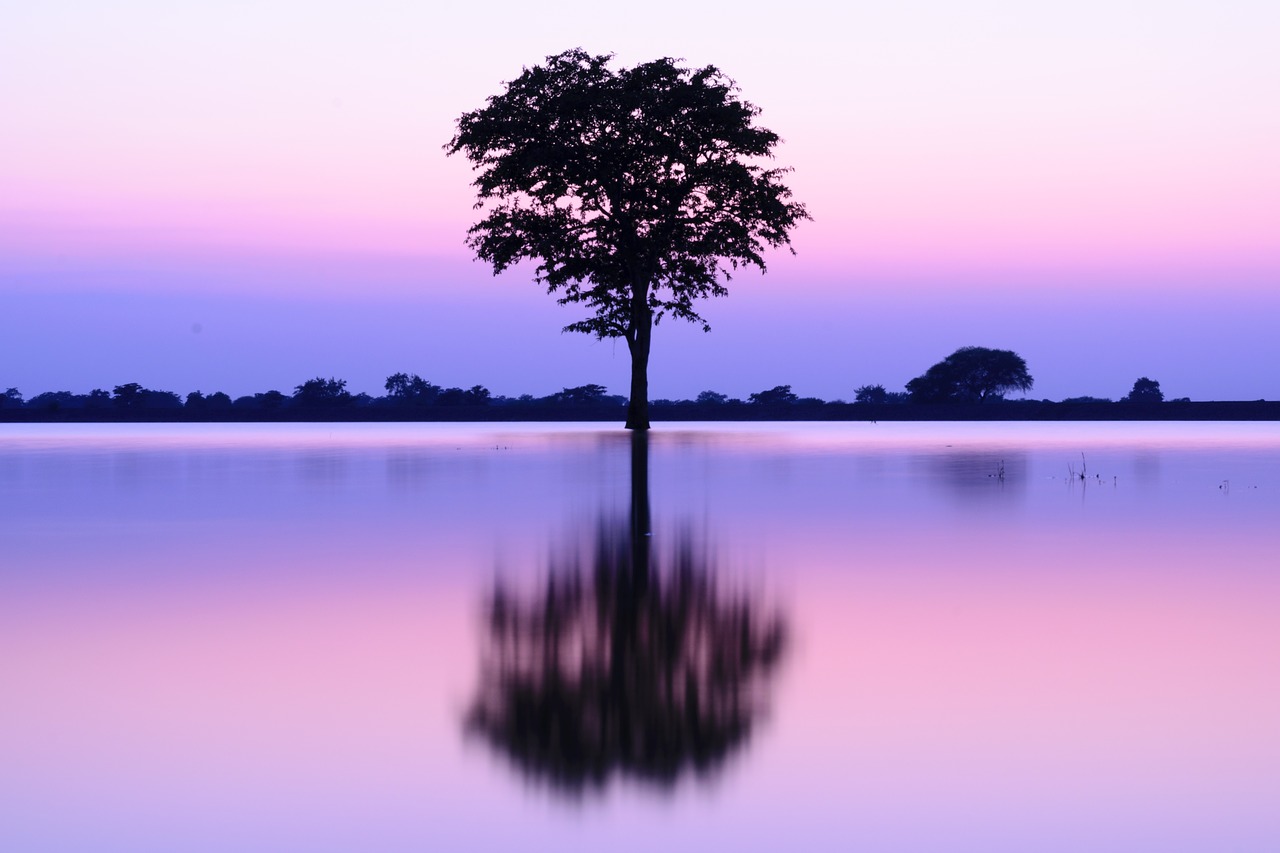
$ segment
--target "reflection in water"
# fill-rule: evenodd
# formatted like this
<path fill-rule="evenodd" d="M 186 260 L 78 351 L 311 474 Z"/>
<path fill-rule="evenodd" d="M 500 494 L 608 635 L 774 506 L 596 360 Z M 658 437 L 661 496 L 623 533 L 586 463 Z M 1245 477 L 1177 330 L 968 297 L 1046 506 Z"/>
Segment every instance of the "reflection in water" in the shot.
<path fill-rule="evenodd" d="M 718 590 L 710 551 L 685 535 L 672 552 L 655 554 L 651 545 L 648 491 L 648 435 L 638 431 L 632 438 L 630 523 L 603 518 L 597 523 L 587 556 L 574 551 L 554 559 L 543 591 L 525 602 L 500 583 L 487 603 L 488 650 L 483 661 L 478 695 L 467 717 L 467 728 L 514 762 L 526 774 L 570 793 L 604 785 L 616 772 L 664 786 L 672 786 L 687 769 L 702 773 L 715 769 L 748 738 L 764 703 L 767 684 L 784 651 L 785 626 L 780 614 L 763 612 L 747 595 L 729 596 Z"/>
<path fill-rule="evenodd" d="M 1023 495 L 1027 484 L 1028 463 L 1025 453 L 1013 449 L 979 451 L 960 449 L 948 450 L 943 453 L 936 452 L 921 456 L 920 460 L 927 471 L 931 481 L 947 486 L 952 496 L 961 498 L 964 502 L 1006 500 Z"/>

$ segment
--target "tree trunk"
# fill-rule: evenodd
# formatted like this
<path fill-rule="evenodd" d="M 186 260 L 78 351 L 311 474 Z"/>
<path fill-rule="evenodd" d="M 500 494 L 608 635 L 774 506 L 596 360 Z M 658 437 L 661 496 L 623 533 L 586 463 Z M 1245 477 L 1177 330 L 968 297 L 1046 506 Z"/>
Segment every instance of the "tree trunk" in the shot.
<path fill-rule="evenodd" d="M 649 488 L 649 438 L 647 431 L 639 430 L 631 435 L 630 478 L 630 531 L 633 569 L 637 580 L 636 585 L 641 591 L 648 586 L 651 563 L 650 545 L 652 540 Z"/>
<path fill-rule="evenodd" d="M 631 389 L 625 428 L 635 430 L 646 430 L 650 429 L 647 372 L 652 330 L 652 313 L 647 300 L 647 290 L 638 289 L 632 300 L 631 333 L 627 338 L 631 359 Z"/>

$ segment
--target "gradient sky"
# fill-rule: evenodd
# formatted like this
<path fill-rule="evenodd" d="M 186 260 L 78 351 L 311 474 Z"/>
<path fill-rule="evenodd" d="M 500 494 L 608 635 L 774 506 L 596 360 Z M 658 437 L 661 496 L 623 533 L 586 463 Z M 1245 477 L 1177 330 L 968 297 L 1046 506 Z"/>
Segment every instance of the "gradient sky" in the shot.
<path fill-rule="evenodd" d="M 714 332 L 664 324 L 657 333 L 650 378 L 653 397 L 686 397 L 711 388 L 737 396 L 787 382 L 800 394 L 847 399 L 864 382 L 896 388 L 962 344 L 1015 349 L 1028 360 L 1036 397 L 1121 396 L 1141 374 L 1159 380 L 1167 395 L 1207 399 L 1280 399 L 1280 225 L 1280 6 L 1268 0 L 846 3 L 652 2 L 640 7 L 581 2 L 461 4 L 451 10 L 417 2 L 47 2 L 0 8 L 0 388 L 83 391 L 133 381 L 168 390 L 283 391 L 315 375 L 346 377 L 352 389 L 378 393 L 386 375 L 404 369 L 445 385 L 485 384 L 497 394 L 544 393 L 592 381 L 626 392 L 626 346 L 558 332 L 578 314 L 558 307 L 518 269 L 495 280 L 461 242 L 474 214 L 468 164 L 442 155 L 456 118 L 546 55 L 577 46 L 633 64 L 667 54 L 725 69 L 783 139 L 778 162 L 795 168 L 790 185 L 815 216 L 793 236 L 798 255 L 774 254 L 768 275 L 735 279 L 729 298 L 704 306 Z"/>

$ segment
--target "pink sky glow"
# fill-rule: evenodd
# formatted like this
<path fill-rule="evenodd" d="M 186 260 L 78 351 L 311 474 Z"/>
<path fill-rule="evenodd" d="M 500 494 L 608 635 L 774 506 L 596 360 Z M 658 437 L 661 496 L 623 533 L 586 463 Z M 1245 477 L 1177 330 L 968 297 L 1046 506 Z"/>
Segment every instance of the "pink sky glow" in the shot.
<path fill-rule="evenodd" d="M 1279 309 L 1280 112 L 1271 105 L 1280 86 L 1280 11 L 1264 3 L 974 4 L 964 9 L 928 0 L 889 9 L 802 3 L 770 21 L 769 42 L 742 6 L 680 11 L 681 28 L 615 20 L 612 12 L 570 1 L 533 11 L 515 4 L 488 10 L 483 28 L 461 11 L 435 12 L 391 1 L 361 12 L 276 0 L 249 8 L 180 10 L 136 0 L 111 11 L 57 4 L 0 12 L 0 110 L 0 308 L 21 321 L 0 382 L 26 392 L 140 381 L 185 391 L 212 383 L 244 392 L 298 382 L 319 370 L 347 376 L 359 390 L 378 391 L 381 371 L 455 372 L 507 394 L 572 384 L 580 373 L 622 391 L 616 369 L 556 334 L 573 316 L 553 309 L 521 327 L 515 316 L 539 297 L 520 271 L 493 282 L 462 245 L 474 215 L 467 163 L 442 155 L 456 118 L 542 56 L 576 45 L 616 53 L 627 64 L 667 54 L 723 67 L 783 138 L 777 163 L 795 168 L 789 183 L 816 217 L 793 235 L 798 256 L 773 255 L 769 277 L 742 276 L 728 302 L 747 296 L 760 310 L 711 305 L 707 312 L 745 326 L 716 323 L 715 345 L 687 351 L 682 332 L 659 332 L 654 394 L 683 397 L 713 386 L 737 394 L 785 381 L 827 398 L 847 397 L 865 380 L 897 387 L 960 344 L 1019 348 L 1037 376 L 1064 375 L 1032 394 L 1119 396 L 1139 373 L 1156 375 L 1175 397 L 1280 398 L 1280 379 L 1256 365 L 1280 361 L 1280 344 L 1252 338 L 1253 318 Z M 226 319 L 244 345 L 308 353 L 313 369 L 211 352 L 217 366 L 185 362 L 154 329 L 172 309 L 205 326 L 188 302 L 227 299 Z M 390 299 L 423 316 L 418 336 L 448 343 L 428 353 L 371 354 L 384 345 L 340 301 L 372 312 Z M 886 314 L 831 331 L 820 348 L 805 339 L 814 298 L 822 317 L 874 300 Z M 108 298 L 98 315 L 130 317 L 113 344 L 65 319 L 85 293 Z M 276 323 L 272 340 L 254 339 L 246 316 L 265 312 L 262 301 L 286 301 L 311 320 L 304 329 Z M 768 342 L 777 377 L 767 379 L 738 341 Z M 1060 346 L 1080 316 L 1090 317 L 1089 348 Z M 1176 305 L 1212 295 L 1212 310 L 1178 315 Z M 1075 319 L 1054 313 L 1063 293 L 1076 299 Z M 448 327 L 432 324 L 436 307 L 457 312 Z M 663 372 L 663 349 L 679 357 L 680 371 Z M 1014 316 L 998 307 L 1010 295 L 1024 307 Z M 1141 311 L 1167 318 L 1157 334 Z M 929 330 L 954 329 L 956 343 Z"/>

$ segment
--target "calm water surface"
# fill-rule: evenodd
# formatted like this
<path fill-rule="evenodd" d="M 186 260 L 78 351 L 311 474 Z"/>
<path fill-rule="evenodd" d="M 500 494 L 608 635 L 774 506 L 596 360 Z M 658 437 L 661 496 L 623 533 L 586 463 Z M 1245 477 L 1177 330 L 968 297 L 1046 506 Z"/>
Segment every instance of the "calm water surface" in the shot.
<path fill-rule="evenodd" d="M 588 849 L 635 850 L 1280 850 L 1280 429 L 1274 424 L 942 424 L 664 425 L 653 432 L 645 462 L 621 430 L 569 425 L 0 425 L 0 849 L 38 851 Z"/>

